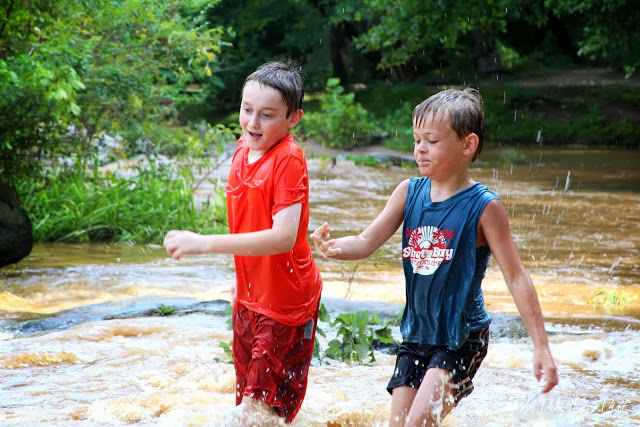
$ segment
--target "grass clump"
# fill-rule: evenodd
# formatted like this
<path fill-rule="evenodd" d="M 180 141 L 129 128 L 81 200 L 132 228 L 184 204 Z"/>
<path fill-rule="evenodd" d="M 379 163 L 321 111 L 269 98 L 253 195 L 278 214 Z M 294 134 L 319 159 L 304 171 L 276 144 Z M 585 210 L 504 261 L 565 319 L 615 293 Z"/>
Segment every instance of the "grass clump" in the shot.
<path fill-rule="evenodd" d="M 147 167 L 138 166 L 132 177 L 125 177 L 99 173 L 97 161 L 92 169 L 77 167 L 65 168 L 57 167 L 32 180 L 21 180 L 16 183 L 17 190 L 33 225 L 34 240 L 38 242 L 85 242 L 106 241 L 118 243 L 138 242 L 161 243 L 166 232 L 172 229 L 196 229 L 204 233 L 224 232 L 226 228 L 226 208 L 222 187 L 214 182 L 215 191 L 211 200 L 201 208 L 197 207 L 193 197 L 194 178 L 192 173 L 183 171 L 176 176 L 168 167 L 152 162 Z"/>
<path fill-rule="evenodd" d="M 165 316 L 170 315 L 174 312 L 175 308 L 174 306 L 170 306 L 163 304 L 161 304 L 156 310 L 157 313 L 161 316 Z"/>

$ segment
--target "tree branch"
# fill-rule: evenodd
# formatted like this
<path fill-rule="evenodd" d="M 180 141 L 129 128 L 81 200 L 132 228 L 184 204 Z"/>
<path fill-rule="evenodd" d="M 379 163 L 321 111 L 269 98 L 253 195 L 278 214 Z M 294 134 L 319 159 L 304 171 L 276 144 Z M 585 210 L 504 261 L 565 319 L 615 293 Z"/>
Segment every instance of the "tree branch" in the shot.
<path fill-rule="evenodd" d="M 0 28 L 0 38 L 2 38 L 2 36 L 6 27 L 7 23 L 9 22 L 13 7 L 14 3 L 14 1 L 13 0 L 9 0 L 9 3 L 8 8 L 6 14 L 6 19 L 2 24 Z"/>

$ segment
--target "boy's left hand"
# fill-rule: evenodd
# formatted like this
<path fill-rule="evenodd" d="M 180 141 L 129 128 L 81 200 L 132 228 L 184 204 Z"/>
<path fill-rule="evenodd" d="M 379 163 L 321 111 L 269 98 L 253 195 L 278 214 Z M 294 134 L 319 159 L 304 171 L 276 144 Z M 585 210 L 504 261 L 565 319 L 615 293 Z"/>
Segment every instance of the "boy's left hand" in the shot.
<path fill-rule="evenodd" d="M 534 375 L 539 382 L 543 376 L 545 380 L 545 384 L 541 393 L 546 393 L 552 390 L 558 383 L 558 374 L 556 366 L 550 351 L 548 345 L 544 346 L 539 346 L 534 349 Z"/>
<path fill-rule="evenodd" d="M 331 247 L 335 244 L 335 240 L 331 240 L 330 233 L 331 230 L 328 223 L 326 221 L 310 235 L 311 240 L 313 241 L 317 251 L 320 256 L 325 257 L 331 257 L 341 253 L 341 249 Z"/>

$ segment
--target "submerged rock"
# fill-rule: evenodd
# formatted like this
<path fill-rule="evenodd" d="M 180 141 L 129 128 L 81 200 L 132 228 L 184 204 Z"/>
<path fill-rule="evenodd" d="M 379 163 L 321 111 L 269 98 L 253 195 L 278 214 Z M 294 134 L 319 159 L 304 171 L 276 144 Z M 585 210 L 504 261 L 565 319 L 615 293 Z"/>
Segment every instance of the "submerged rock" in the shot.
<path fill-rule="evenodd" d="M 3 327 L 7 331 L 27 334 L 32 333 L 67 329 L 76 325 L 93 321 L 160 316 L 175 316 L 196 313 L 204 313 L 214 315 L 224 315 L 229 302 L 224 300 L 202 301 L 191 298 L 178 298 L 154 296 L 147 296 L 137 298 L 94 304 L 62 311 L 54 314 L 41 315 L 26 321 L 12 323 Z"/>
<path fill-rule="evenodd" d="M 179 316 L 200 313 L 219 316 L 228 315 L 229 301 L 221 300 L 203 301 L 187 297 L 144 296 L 135 298 L 82 306 L 52 314 L 33 315 L 30 319 L 3 325 L 6 332 L 29 333 L 63 330 L 86 322 L 106 320 L 164 316 Z M 340 314 L 368 311 L 370 316 L 375 314 L 382 323 L 396 320 L 403 310 L 403 304 L 374 301 L 358 301 L 335 298 L 323 298 L 322 302 L 333 320 Z M 492 313 L 491 338 L 521 338 L 529 336 L 520 317 Z M 399 343 L 385 344 L 376 339 L 374 343 L 375 349 L 394 355 Z"/>

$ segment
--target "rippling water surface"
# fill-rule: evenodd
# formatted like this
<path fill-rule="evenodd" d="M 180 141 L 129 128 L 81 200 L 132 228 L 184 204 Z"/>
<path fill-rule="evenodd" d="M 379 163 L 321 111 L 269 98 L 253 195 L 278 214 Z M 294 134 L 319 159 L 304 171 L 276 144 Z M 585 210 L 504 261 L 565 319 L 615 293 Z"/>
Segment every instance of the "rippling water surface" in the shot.
<path fill-rule="evenodd" d="M 223 308 L 235 275 L 231 256 L 203 255 L 172 262 L 160 246 L 134 245 L 37 245 L 29 258 L 5 273 L 0 284 L 0 425 L 218 425 L 234 404 L 234 371 L 221 344 L 232 340 Z M 552 351 L 560 369 L 560 384 L 549 394 L 543 396 L 531 370 L 532 346 L 517 318 L 517 312 L 495 262 L 491 263 L 483 286 L 487 307 L 494 317 L 489 353 L 474 381 L 477 389 L 446 418 L 446 426 L 631 426 L 640 424 L 640 155 L 637 151 L 547 150 L 521 151 L 524 161 L 514 166 L 496 167 L 500 154 L 496 149 L 482 154 L 486 162 L 471 170 L 474 178 L 486 184 L 500 196 L 510 213 L 512 231 L 522 258 L 534 279 L 544 312 Z M 384 388 L 393 370 L 394 357 L 376 352 L 376 362 L 364 367 L 316 359 L 310 373 L 307 396 L 294 426 L 375 426 L 387 424 L 390 397 Z M 357 167 L 340 157 L 333 169 L 325 159 L 311 157 L 311 231 L 326 220 L 331 224 L 334 237 L 363 230 L 383 206 L 392 190 L 402 180 L 416 173 L 415 169 Z M 324 281 L 323 298 L 333 313 L 367 309 L 390 317 L 397 313 L 404 301 L 399 233 L 368 262 L 352 263 L 318 260 Z M 158 316 L 159 306 L 175 307 L 174 315 Z M 328 324 L 319 325 L 328 333 L 323 345 L 336 334 Z M 270 421 L 261 416 L 256 425 L 268 425 Z"/>

